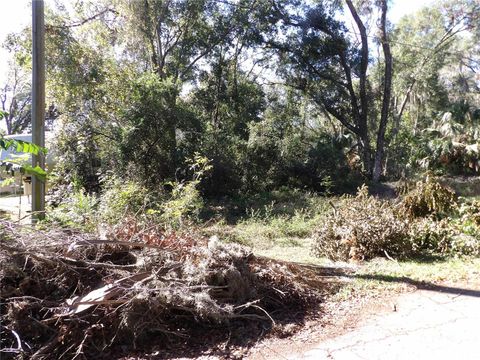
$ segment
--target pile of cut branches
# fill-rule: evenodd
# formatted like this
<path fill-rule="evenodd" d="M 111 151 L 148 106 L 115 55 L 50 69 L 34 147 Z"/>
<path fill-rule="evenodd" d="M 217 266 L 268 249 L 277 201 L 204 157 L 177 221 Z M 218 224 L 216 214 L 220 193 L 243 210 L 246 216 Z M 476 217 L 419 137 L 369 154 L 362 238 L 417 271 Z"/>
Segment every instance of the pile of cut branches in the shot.
<path fill-rule="evenodd" d="M 356 196 L 345 196 L 339 203 L 333 210 L 319 226 L 313 235 L 314 242 L 313 251 L 317 256 L 326 256 L 335 261 L 347 261 L 351 260 L 358 261 L 368 260 L 378 256 L 401 256 L 411 253 L 412 249 L 409 230 L 410 226 L 409 222 L 398 215 L 395 205 L 391 202 L 382 200 L 369 195 L 367 186 L 360 187 Z"/>
<path fill-rule="evenodd" d="M 179 339 L 183 342 L 200 328 L 216 328 L 236 322 L 260 324 L 262 329 L 271 329 L 276 322 L 298 321 L 291 314 L 304 313 L 319 303 L 322 293 L 301 282 L 288 266 L 257 258 L 244 247 L 222 243 L 215 237 L 207 239 L 173 233 L 167 234 L 157 233 L 155 242 L 128 241 L 106 238 L 102 240 L 91 235 L 59 229 L 42 230 L 18 226 L 2 220 L 0 227 L 1 352 L 3 357 L 41 359 L 72 359 L 111 358 L 120 352 L 139 351 L 155 345 L 160 348 Z"/>

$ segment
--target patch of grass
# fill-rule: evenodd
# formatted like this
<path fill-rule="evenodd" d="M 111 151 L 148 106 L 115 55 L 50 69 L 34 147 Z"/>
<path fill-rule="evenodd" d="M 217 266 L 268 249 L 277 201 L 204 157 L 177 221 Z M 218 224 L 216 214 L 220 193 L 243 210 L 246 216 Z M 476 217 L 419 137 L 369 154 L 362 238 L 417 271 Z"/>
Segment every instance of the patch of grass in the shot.
<path fill-rule="evenodd" d="M 397 262 L 379 258 L 373 260 L 357 266 L 349 281 L 333 296 L 332 301 L 344 301 L 353 297 L 370 298 L 380 297 L 388 293 L 395 294 L 418 288 L 428 288 L 437 284 L 461 288 L 470 283 L 474 287 L 478 287 L 480 283 L 480 258 L 459 258 L 449 257 L 451 258 L 432 259 L 428 261 L 416 260 Z"/>
<path fill-rule="evenodd" d="M 451 283 L 472 281 L 480 278 L 480 258 L 458 257 L 442 258 L 434 259 L 430 261 L 414 260 L 398 262 L 379 259 L 369 262 L 362 266 L 356 274 L 360 276 L 364 275 L 380 278 L 384 276 L 385 282 L 393 282 L 397 279 L 406 278 L 416 281 L 422 281 L 432 283 L 446 282 Z"/>
<path fill-rule="evenodd" d="M 327 211 L 329 198 L 298 190 L 281 190 L 273 192 L 258 194 L 251 198 L 231 199 L 222 203 L 209 206 L 210 218 L 216 220 L 202 230 L 206 236 L 218 235 L 220 239 L 230 242 L 234 242 L 249 246 L 256 250 L 266 250 L 276 247 L 302 247 L 302 241 L 310 237 L 320 218 Z M 238 215 L 233 222 L 234 213 Z M 244 213 L 238 216 L 240 212 Z"/>
<path fill-rule="evenodd" d="M 236 225 L 229 225 L 219 222 L 209 226 L 203 229 L 203 234 L 207 236 L 217 235 L 222 241 L 229 242 L 233 242 L 248 246 L 252 248 L 253 252 L 257 255 L 279 260 L 318 265 L 329 260 L 321 261 L 311 253 L 312 241 L 310 237 L 318 221 L 318 217 L 308 219 L 301 217 L 274 217 L 269 221 L 252 219 L 241 222 Z"/>
<path fill-rule="evenodd" d="M 311 253 L 312 240 L 308 237 L 303 239 L 296 239 L 294 245 L 288 246 L 281 244 L 274 244 L 270 247 L 265 249 L 255 249 L 255 253 L 260 256 L 263 256 L 277 260 L 289 261 L 304 264 L 323 266 L 331 265 L 331 262 L 325 258 L 318 258 Z"/>
<path fill-rule="evenodd" d="M 293 217 L 299 212 L 311 217 L 317 214 L 325 212 L 329 207 L 328 202 L 330 198 L 312 192 L 295 189 L 285 189 L 276 190 L 257 194 L 226 198 L 220 200 L 207 202 L 205 207 L 201 214 L 202 220 L 207 221 L 213 219 L 221 219 L 227 224 L 232 225 L 252 219 L 261 220 L 265 220 L 274 217 Z"/>

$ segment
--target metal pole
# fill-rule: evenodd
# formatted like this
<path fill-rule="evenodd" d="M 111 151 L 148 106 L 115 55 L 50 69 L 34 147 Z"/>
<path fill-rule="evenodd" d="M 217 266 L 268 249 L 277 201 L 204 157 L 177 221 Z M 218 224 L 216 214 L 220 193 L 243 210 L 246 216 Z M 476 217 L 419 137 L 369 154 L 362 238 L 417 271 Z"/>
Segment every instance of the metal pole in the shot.
<path fill-rule="evenodd" d="M 32 142 L 44 148 L 45 144 L 45 38 L 44 15 L 44 0 L 33 0 L 32 3 Z M 36 223 L 39 220 L 44 218 L 45 214 L 45 183 L 32 175 L 32 223 Z M 32 167 L 39 166 L 45 170 L 45 159 L 43 154 L 32 155 Z"/>

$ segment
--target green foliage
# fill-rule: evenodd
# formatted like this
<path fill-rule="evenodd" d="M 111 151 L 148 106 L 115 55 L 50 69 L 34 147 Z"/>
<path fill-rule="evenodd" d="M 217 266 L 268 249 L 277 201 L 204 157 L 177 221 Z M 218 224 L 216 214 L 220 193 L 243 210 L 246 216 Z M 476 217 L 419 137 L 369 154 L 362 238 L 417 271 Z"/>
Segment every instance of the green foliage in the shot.
<path fill-rule="evenodd" d="M 197 221 L 204 204 L 200 193 L 198 187 L 202 179 L 212 168 L 212 166 L 207 158 L 196 154 L 192 159 L 188 160 L 189 165 L 189 169 L 192 173 L 192 180 L 186 181 L 180 181 L 170 182 L 166 184 L 172 188 L 170 198 L 160 205 L 160 217 L 161 221 L 166 227 L 173 228 L 178 228 L 184 226 L 186 220 L 193 221 Z"/>
<path fill-rule="evenodd" d="M 178 88 L 172 81 L 159 79 L 154 73 L 147 73 L 139 78 L 132 84 L 133 88 L 132 104 L 122 117 L 121 139 L 119 144 L 121 160 L 124 169 L 128 170 L 134 176 L 148 184 L 156 183 L 163 180 L 171 179 L 175 171 L 176 147 L 176 126 L 180 108 L 175 104 Z"/>
<path fill-rule="evenodd" d="M 31 165 L 16 162 L 15 160 L 5 160 L 0 163 L 0 166 L 3 166 L 7 171 L 18 171 L 23 174 L 26 174 L 36 176 L 40 181 L 45 181 L 48 173 L 39 166 L 32 167 Z"/>
<path fill-rule="evenodd" d="M 219 2 L 214 0 L 116 1 L 80 2 L 70 12 L 58 4 L 47 10 L 47 102 L 60 131 L 55 148 L 58 159 L 57 172 L 64 181 L 91 192 L 101 193 L 100 177 L 112 173 L 126 183 L 133 181 L 155 192 L 166 182 L 177 181 L 171 186 L 176 197 L 194 199 L 193 186 L 208 198 L 268 192 L 285 186 L 333 194 L 354 191 L 362 180 L 356 157 L 362 158 L 366 168 L 373 155 L 366 150 L 374 144 L 383 87 L 383 60 L 370 56 L 363 63 L 361 51 L 339 14 L 348 9 L 340 2 L 278 0 L 273 7 L 269 0 L 244 0 L 240 6 L 234 2 Z M 416 172 L 421 164 L 433 169 L 462 170 L 457 172 L 476 173 L 480 169 L 478 151 L 478 102 L 471 61 L 478 56 L 476 12 L 478 8 L 471 0 L 455 0 L 432 6 L 398 23 L 391 31 L 392 49 L 395 56 L 394 102 L 386 142 L 390 147 L 386 175 L 399 176 Z M 5 47 L 11 52 L 17 68 L 28 71 L 31 51 L 31 30 L 8 36 Z M 178 185 L 189 178 L 189 165 L 183 159 L 192 157 L 196 151 L 212 160 L 213 169 L 196 186 Z M 436 48 L 438 41 L 461 11 L 472 37 L 453 35 L 449 41 Z M 450 129 L 438 121 L 440 111 L 451 111 Z M 362 19 L 373 9 L 373 2 L 358 4 Z M 408 101 L 402 118 L 396 116 L 404 98 Z M 12 111 L 3 108 L 0 117 L 12 116 Z M 81 22 L 92 14 L 98 14 L 91 21 Z M 273 78 L 281 79 L 282 84 L 270 84 Z M 370 68 L 360 80 L 364 65 Z M 173 208 L 185 206 L 171 203 Z"/>
<path fill-rule="evenodd" d="M 63 122 L 57 134 L 53 148 L 57 162 L 55 171 L 65 184 L 74 183 L 80 188 L 90 192 L 99 190 L 99 173 L 102 163 L 99 157 L 100 155 L 98 138 L 94 134 L 94 125 L 89 117 L 80 116 L 73 122 L 67 120 Z"/>
<path fill-rule="evenodd" d="M 471 255 L 476 256 L 480 255 L 480 239 L 479 235 L 480 227 L 474 229 L 473 234 L 468 234 L 473 229 L 462 222 L 454 221 L 450 218 L 437 221 L 432 221 L 432 219 L 422 219 L 413 223 L 410 230 L 411 240 L 416 251 L 428 251 L 435 254 L 448 255 Z"/>
<path fill-rule="evenodd" d="M 82 190 L 71 193 L 67 199 L 59 206 L 48 211 L 46 221 L 51 222 L 70 228 L 78 229 L 89 232 L 93 232 L 97 229 L 98 221 L 98 215 L 97 210 L 99 201 L 95 195 L 88 194 Z"/>
<path fill-rule="evenodd" d="M 21 153 L 37 155 L 41 154 L 46 155 L 47 151 L 46 149 L 35 144 L 28 142 L 20 140 L 14 139 L 8 139 L 1 137 L 0 140 L 0 149 L 7 150 L 14 149 L 17 153 Z M 0 163 L 0 166 L 4 167 L 7 172 L 16 170 L 22 173 L 36 176 L 36 177 L 42 181 L 45 181 L 47 173 L 43 169 L 38 166 L 34 167 L 24 162 L 17 159 L 6 159 Z"/>
<path fill-rule="evenodd" d="M 465 200 L 467 201 L 463 201 L 459 207 L 459 213 L 461 217 L 461 219 L 465 222 L 471 223 L 479 227 L 480 227 L 480 201 L 478 200 L 470 200 L 472 201 Z"/>
<path fill-rule="evenodd" d="M 350 141 L 349 137 L 333 135 L 327 131 L 311 131 L 302 121 L 302 114 L 298 112 L 297 106 L 306 99 L 288 98 L 284 100 L 278 99 L 269 106 L 263 121 L 251 124 L 249 141 L 247 147 L 247 155 L 245 169 L 245 177 L 252 189 L 265 191 L 286 186 L 297 188 L 305 188 L 323 192 L 339 193 L 353 191 L 358 184 L 354 183 L 359 174 L 349 168 L 346 153 Z M 314 112 L 311 119 L 314 122 Z"/>
<path fill-rule="evenodd" d="M 213 73 L 202 73 L 200 86 L 192 92 L 191 104 L 198 114 L 198 119 L 202 125 L 202 140 L 201 147 L 194 146 L 194 151 L 199 151 L 212 160 L 213 169 L 201 184 L 203 193 L 216 196 L 227 194 L 232 194 L 239 190 L 254 189 L 257 183 L 251 182 L 247 174 L 248 170 L 252 165 L 246 165 L 249 161 L 247 151 L 247 143 L 251 133 L 251 126 L 260 121 L 261 115 L 265 108 L 265 96 L 264 91 L 259 85 L 252 81 L 242 72 L 237 69 L 232 61 L 228 62 L 222 59 L 225 54 L 220 54 L 219 63 L 215 63 Z"/>
<path fill-rule="evenodd" d="M 104 188 L 99 200 L 99 217 L 102 222 L 111 225 L 115 225 L 119 223 L 124 219 L 132 216 L 141 218 L 149 209 L 155 208 L 156 204 L 146 188 L 138 183 L 114 177 L 104 180 Z"/>
<path fill-rule="evenodd" d="M 393 139 L 391 156 L 388 168 L 392 175 L 412 174 L 420 168 L 459 174 L 473 174 L 479 171 L 478 152 L 467 151 L 466 146 L 474 146 L 478 141 L 478 137 L 472 136 L 471 129 L 478 128 L 476 117 L 480 104 L 476 95 L 479 86 L 475 82 L 475 59 L 478 55 L 477 39 L 480 9 L 478 2 L 467 0 L 440 1 L 424 7 L 416 13 L 403 17 L 396 25 L 392 33 L 392 50 L 395 58 L 394 65 L 394 96 L 397 100 L 393 107 L 393 115 L 398 123 L 392 126 Z M 468 65 L 463 69 L 458 66 L 464 57 Z M 403 117 L 399 117 L 404 105 Z"/>
<path fill-rule="evenodd" d="M 13 149 L 17 152 L 21 153 L 25 153 L 37 155 L 40 153 L 46 155 L 47 151 L 46 149 L 41 147 L 37 145 L 26 141 L 14 139 L 7 139 L 2 137 L 0 140 L 0 148 L 6 150 Z"/>
<path fill-rule="evenodd" d="M 224 241 L 240 243 L 252 247 L 256 253 L 266 256 L 301 262 L 313 262 L 317 261 L 309 254 L 310 242 L 310 237 L 328 208 L 328 199 L 315 193 L 285 187 L 279 190 L 251 195 L 236 199 L 231 203 L 225 202 L 210 204 L 210 210 L 215 212 L 208 217 L 217 220 L 203 227 L 202 232 L 208 236 L 216 235 Z"/>
<path fill-rule="evenodd" d="M 421 151 L 414 160 L 422 167 L 428 169 L 440 169 L 455 174 L 474 174 L 480 172 L 480 156 L 479 143 L 480 139 L 476 124 L 472 123 L 463 125 L 454 118 L 452 114 L 447 112 L 443 114 L 440 120 L 434 122 L 431 127 L 424 129 L 420 144 Z"/>
<path fill-rule="evenodd" d="M 203 200 L 198 188 L 203 176 L 211 169 L 208 159 L 197 154 L 189 162 L 192 179 L 188 181 L 167 182 L 163 184 L 170 191 L 162 190 L 153 191 L 145 186 L 138 182 L 125 180 L 115 177 L 109 178 L 103 181 L 103 191 L 99 199 L 98 215 L 98 221 L 111 226 L 121 224 L 126 219 L 133 219 L 138 223 L 149 223 L 162 228 L 177 229 L 198 220 L 198 216 L 203 206 Z"/>
<path fill-rule="evenodd" d="M 368 195 L 368 190 L 365 186 L 359 189 L 357 196 L 344 198 L 324 220 L 313 235 L 313 251 L 318 256 L 326 256 L 333 260 L 367 260 L 378 256 L 397 257 L 402 258 L 429 255 L 480 255 L 480 227 L 475 222 L 477 213 L 476 204 L 465 202 L 460 205 L 460 217 L 456 217 L 457 208 L 454 195 L 451 191 L 441 186 L 436 181 L 428 180 L 417 183 L 417 187 L 399 202 L 395 203 Z M 439 214 L 443 215 L 443 219 L 438 219 Z"/>

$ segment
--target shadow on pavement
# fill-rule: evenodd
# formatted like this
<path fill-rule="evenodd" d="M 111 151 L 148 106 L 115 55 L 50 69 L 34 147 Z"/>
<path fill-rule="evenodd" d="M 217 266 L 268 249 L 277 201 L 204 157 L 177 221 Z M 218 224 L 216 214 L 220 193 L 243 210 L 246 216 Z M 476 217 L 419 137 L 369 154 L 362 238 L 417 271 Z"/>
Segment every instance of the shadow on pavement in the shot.
<path fill-rule="evenodd" d="M 387 282 L 391 282 L 404 283 L 415 286 L 418 289 L 423 290 L 434 291 L 459 295 L 474 297 L 480 297 L 480 290 L 477 290 L 461 288 L 434 284 L 427 282 L 415 280 L 407 277 L 398 277 L 387 275 L 347 275 L 346 276 L 354 278 L 369 280 L 375 280 Z"/>
<path fill-rule="evenodd" d="M 359 279 L 380 281 L 392 283 L 402 283 L 411 285 L 420 290 L 425 290 L 457 295 L 462 295 L 472 297 L 480 297 L 480 288 L 476 287 L 478 289 L 469 289 L 436 284 L 425 281 L 414 280 L 408 277 L 376 274 L 355 274 L 355 269 L 348 267 L 322 266 L 310 264 L 306 264 L 296 263 L 301 267 L 315 272 L 318 276 L 323 277 Z M 423 262 L 432 262 L 439 261 L 437 257 L 423 258 Z"/>

